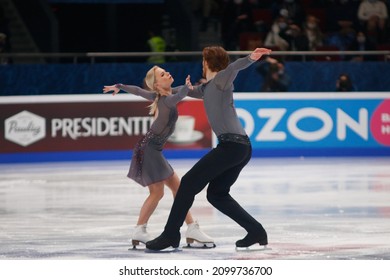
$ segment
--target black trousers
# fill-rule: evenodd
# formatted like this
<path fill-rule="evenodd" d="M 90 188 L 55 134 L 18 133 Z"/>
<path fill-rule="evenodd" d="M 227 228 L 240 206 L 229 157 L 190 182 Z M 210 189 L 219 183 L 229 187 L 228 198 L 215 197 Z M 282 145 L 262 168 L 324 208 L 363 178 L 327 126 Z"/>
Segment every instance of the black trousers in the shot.
<path fill-rule="evenodd" d="M 180 227 L 182 226 L 188 211 L 192 206 L 195 196 L 200 192 L 209 184 L 207 191 L 207 199 L 214 207 L 237 223 L 249 233 L 256 233 L 263 230 L 262 225 L 240 206 L 238 202 L 233 199 L 229 193 L 231 187 L 237 179 L 241 171 L 250 160 L 252 152 L 252 148 L 250 144 L 244 144 L 232 142 L 220 142 L 216 147 L 203 157 L 182 177 L 180 186 L 176 196 L 166 225 L 163 234 L 169 237 L 176 238 L 180 235 Z"/>

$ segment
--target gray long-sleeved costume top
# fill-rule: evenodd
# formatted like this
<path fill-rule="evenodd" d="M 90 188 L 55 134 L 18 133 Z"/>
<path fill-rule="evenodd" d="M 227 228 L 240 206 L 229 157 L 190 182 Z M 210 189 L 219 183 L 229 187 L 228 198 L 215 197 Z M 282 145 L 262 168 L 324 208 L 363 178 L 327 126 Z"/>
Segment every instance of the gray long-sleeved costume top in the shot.
<path fill-rule="evenodd" d="M 162 153 L 163 147 L 171 134 L 173 133 L 178 116 L 178 112 L 176 107 L 177 103 L 185 97 L 189 90 L 187 86 L 181 86 L 176 94 L 160 97 L 157 104 L 158 108 L 157 118 L 155 119 L 148 132 L 138 141 L 133 150 L 133 154 L 128 174 L 127 176 L 143 186 L 147 186 L 164 180 L 173 175 L 173 169 Z M 136 86 L 117 84 L 116 87 L 127 92 L 140 96 L 148 100 L 152 101 L 157 97 L 155 92 L 145 90 Z"/>
<path fill-rule="evenodd" d="M 168 95 L 170 96 L 161 96 L 158 103 L 158 116 L 154 121 L 150 128 L 155 134 L 160 135 L 164 137 L 168 137 L 173 133 L 174 125 L 177 119 L 177 113 L 176 107 L 177 103 L 181 101 L 187 94 L 189 90 L 187 86 L 179 86 L 176 94 Z M 144 98 L 153 102 L 157 95 L 155 92 L 146 90 L 136 86 L 120 84 L 117 84 L 116 87 L 122 90 Z M 169 125 L 169 121 L 172 121 L 169 115 L 174 113 L 170 111 L 172 110 L 176 113 L 176 117 L 173 121 L 173 126 Z"/>
<path fill-rule="evenodd" d="M 249 56 L 238 59 L 229 65 L 226 69 L 219 71 L 213 79 L 202 85 L 193 87 L 195 88 L 189 91 L 188 96 L 196 98 L 203 99 L 206 112 L 210 125 L 215 134 L 218 136 L 225 133 L 231 133 L 243 135 L 247 135 L 238 118 L 233 101 L 233 92 L 234 88 L 233 83 L 239 71 L 248 67 L 256 61 L 249 58 L 251 57 Z"/>

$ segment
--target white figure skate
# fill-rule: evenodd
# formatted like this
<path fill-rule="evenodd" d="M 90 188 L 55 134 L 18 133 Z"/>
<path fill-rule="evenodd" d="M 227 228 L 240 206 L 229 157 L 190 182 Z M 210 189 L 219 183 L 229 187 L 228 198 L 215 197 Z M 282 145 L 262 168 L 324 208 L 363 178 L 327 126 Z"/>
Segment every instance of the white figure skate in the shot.
<path fill-rule="evenodd" d="M 184 248 L 215 248 L 216 246 L 212 238 L 205 233 L 201 230 L 198 223 L 194 221 L 194 223 L 188 225 L 188 227 L 186 233 L 186 238 L 187 246 L 184 246 Z"/>
<path fill-rule="evenodd" d="M 137 225 L 134 229 L 132 236 L 132 242 L 133 248 L 131 249 L 137 249 L 137 247 L 135 247 L 141 243 L 146 244 L 146 242 L 151 240 L 152 239 L 146 229 L 147 228 L 147 224 L 142 224 L 144 225 Z"/>

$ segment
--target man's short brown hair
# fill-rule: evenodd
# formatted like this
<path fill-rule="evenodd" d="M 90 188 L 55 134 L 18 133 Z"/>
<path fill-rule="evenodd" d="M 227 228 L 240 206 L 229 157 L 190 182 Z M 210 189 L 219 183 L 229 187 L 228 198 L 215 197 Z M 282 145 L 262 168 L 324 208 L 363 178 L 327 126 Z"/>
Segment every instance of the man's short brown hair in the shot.
<path fill-rule="evenodd" d="M 219 71 L 224 69 L 228 66 L 230 61 L 229 56 L 224 48 L 223 48 L 219 46 L 208 46 L 210 47 L 205 47 L 203 50 L 203 59 L 207 62 L 208 66 L 209 69 L 214 72 L 219 72 Z"/>

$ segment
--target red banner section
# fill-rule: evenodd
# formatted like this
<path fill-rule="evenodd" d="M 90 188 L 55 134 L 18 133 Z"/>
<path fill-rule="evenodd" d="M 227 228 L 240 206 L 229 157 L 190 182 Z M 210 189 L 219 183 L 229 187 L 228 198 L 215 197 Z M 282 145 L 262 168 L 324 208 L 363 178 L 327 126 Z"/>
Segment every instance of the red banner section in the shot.
<path fill-rule="evenodd" d="M 81 99 L 76 97 L 68 96 L 66 100 L 60 98 L 56 100 L 52 95 L 46 100 L 41 96 L 36 100 L 32 101 L 26 98 L 26 102 L 19 98 L 5 102 L 0 102 L 0 118 L 1 138 L 0 153 L 29 152 L 97 151 L 120 150 L 132 149 L 137 141 L 146 133 L 153 121 L 153 117 L 148 114 L 148 107 L 150 103 L 134 97 L 128 98 L 118 97 L 89 95 L 88 99 Z M 178 105 L 180 115 L 175 133 L 167 142 L 165 149 L 199 149 L 210 148 L 212 144 L 211 135 L 211 130 L 208 124 L 203 105 L 201 101 L 187 99 Z"/>

